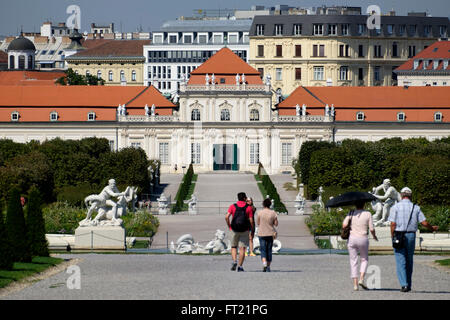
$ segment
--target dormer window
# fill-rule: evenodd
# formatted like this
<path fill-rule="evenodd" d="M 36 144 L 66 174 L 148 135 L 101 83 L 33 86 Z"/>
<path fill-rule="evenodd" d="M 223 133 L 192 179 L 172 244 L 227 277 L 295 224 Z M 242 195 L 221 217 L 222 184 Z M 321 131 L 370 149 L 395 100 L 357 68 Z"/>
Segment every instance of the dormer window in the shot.
<path fill-rule="evenodd" d="M 448 60 L 444 60 L 443 63 L 443 70 L 446 70 L 448 67 L 448 63 L 449 61 Z"/>
<path fill-rule="evenodd" d="M 281 24 L 276 24 L 275 27 L 275 35 L 277 36 L 281 36 L 283 33 L 283 25 Z"/>
<path fill-rule="evenodd" d="M 439 64 L 439 60 L 434 60 L 433 63 L 433 69 L 436 70 L 438 68 Z"/>
<path fill-rule="evenodd" d="M 440 112 L 436 112 L 434 115 L 434 121 L 437 122 L 442 122 L 442 113 Z"/>
<path fill-rule="evenodd" d="M 405 121 L 405 119 L 406 117 L 404 112 L 401 112 L 397 113 L 397 121 L 401 122 Z"/>
<path fill-rule="evenodd" d="M 265 30 L 264 26 L 266 25 L 262 24 L 257 24 L 256 27 L 256 35 L 259 36 L 264 36 L 264 28 Z"/>
<path fill-rule="evenodd" d="M 419 65 L 419 60 L 414 60 L 414 69 L 417 69 Z"/>
<path fill-rule="evenodd" d="M 359 121 L 364 121 L 365 119 L 365 117 L 364 112 L 360 112 L 362 111 L 358 112 L 357 112 L 356 116 L 356 120 Z"/>
<path fill-rule="evenodd" d="M 58 119 L 58 113 L 55 111 L 54 111 L 50 113 L 50 121 L 57 121 Z"/>
<path fill-rule="evenodd" d="M 95 121 L 96 117 L 96 116 L 95 112 L 89 112 L 88 115 L 87 120 L 90 121 Z"/>
<path fill-rule="evenodd" d="M 11 121 L 19 121 L 20 115 L 18 111 L 13 111 L 11 114 Z"/>

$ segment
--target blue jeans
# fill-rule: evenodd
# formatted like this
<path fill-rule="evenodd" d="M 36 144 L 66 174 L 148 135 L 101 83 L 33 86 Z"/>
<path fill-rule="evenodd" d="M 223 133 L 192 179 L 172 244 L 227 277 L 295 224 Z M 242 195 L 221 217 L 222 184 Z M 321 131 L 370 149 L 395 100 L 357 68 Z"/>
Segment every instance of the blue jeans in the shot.
<path fill-rule="evenodd" d="M 396 264 L 397 276 L 400 283 L 401 287 L 406 287 L 411 288 L 412 284 L 413 263 L 414 249 L 415 251 L 416 233 L 405 233 L 405 244 L 404 248 L 398 249 L 394 249 Z"/>
<path fill-rule="evenodd" d="M 272 260 L 272 253 L 273 241 L 273 237 L 271 236 L 267 236 L 269 237 L 259 237 L 260 246 L 261 258 L 265 258 L 267 262 L 271 262 Z"/>

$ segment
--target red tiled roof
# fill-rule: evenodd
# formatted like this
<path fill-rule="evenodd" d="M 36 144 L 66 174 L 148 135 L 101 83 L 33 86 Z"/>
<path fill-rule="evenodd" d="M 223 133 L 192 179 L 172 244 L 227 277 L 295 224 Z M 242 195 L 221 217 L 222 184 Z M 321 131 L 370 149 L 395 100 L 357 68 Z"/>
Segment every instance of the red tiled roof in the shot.
<path fill-rule="evenodd" d="M 71 57 L 123 57 L 127 56 L 128 57 L 132 56 L 135 57 L 139 56 L 143 56 L 143 46 L 149 44 L 150 44 L 150 40 L 105 40 L 103 43 L 88 49 L 79 52 Z M 96 40 L 86 40 L 82 45 L 84 46 L 88 41 L 98 41 Z"/>
<path fill-rule="evenodd" d="M 146 103 L 150 108 L 154 103 L 158 115 L 171 115 L 175 105 L 164 97 L 155 87 L 133 86 L 10 86 L 0 86 L 0 121 L 7 122 L 11 121 L 11 112 L 20 111 L 20 122 L 37 121 L 49 121 L 49 114 L 53 111 L 58 112 L 59 117 L 58 121 L 86 121 L 87 112 L 95 111 L 97 121 L 115 121 L 118 104 L 125 104 L 129 115 L 144 115 Z"/>
<path fill-rule="evenodd" d="M 429 60 L 450 59 L 450 41 L 437 41 L 419 53 L 397 68 L 395 71 L 405 71 L 414 70 L 414 60 Z M 416 70 L 423 70 L 423 62 L 421 62 Z M 432 61 L 426 70 L 433 70 L 433 64 Z M 442 70 L 442 64 L 440 64 L 438 70 Z M 446 69 L 449 70 L 450 66 Z"/>
<path fill-rule="evenodd" d="M 236 74 L 240 75 L 245 74 L 246 84 L 261 84 L 263 83 L 260 77 L 260 73 L 248 64 L 241 58 L 228 48 L 224 47 L 192 72 L 188 84 L 205 84 L 205 76 L 207 73 L 210 77 L 213 73 L 215 76 L 216 84 L 236 84 Z M 220 82 L 221 77 L 226 82 Z"/>
<path fill-rule="evenodd" d="M 394 121 L 395 117 L 388 115 L 391 113 L 395 114 L 401 110 L 411 110 L 407 112 L 407 121 L 432 121 L 433 112 L 438 111 L 442 112 L 446 121 L 450 121 L 450 87 L 441 86 L 439 87 L 410 87 L 406 88 L 393 86 L 394 87 L 299 87 L 285 100 L 278 105 L 280 115 L 295 115 L 297 103 L 300 107 L 304 104 L 306 105 L 308 114 L 315 115 L 323 115 L 325 105 L 334 106 L 336 113 L 335 121 L 355 121 L 355 111 L 365 111 L 367 117 L 367 121 Z M 427 114 L 426 118 L 423 113 Z"/>
<path fill-rule="evenodd" d="M 19 85 L 28 85 L 26 86 L 35 85 L 44 85 L 51 86 L 55 85 L 55 81 L 66 74 L 62 71 L 54 71 L 50 72 L 44 71 L 14 71 L 0 71 L 0 86 Z"/>

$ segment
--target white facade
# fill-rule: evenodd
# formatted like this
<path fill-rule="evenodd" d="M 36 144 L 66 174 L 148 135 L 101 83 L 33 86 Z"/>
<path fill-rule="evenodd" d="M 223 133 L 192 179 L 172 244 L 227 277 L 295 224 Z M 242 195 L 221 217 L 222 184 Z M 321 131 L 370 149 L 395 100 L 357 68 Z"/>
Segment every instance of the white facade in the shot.
<path fill-rule="evenodd" d="M 397 75 L 398 82 L 398 86 L 450 86 L 450 73 L 446 74 L 438 75 Z"/>

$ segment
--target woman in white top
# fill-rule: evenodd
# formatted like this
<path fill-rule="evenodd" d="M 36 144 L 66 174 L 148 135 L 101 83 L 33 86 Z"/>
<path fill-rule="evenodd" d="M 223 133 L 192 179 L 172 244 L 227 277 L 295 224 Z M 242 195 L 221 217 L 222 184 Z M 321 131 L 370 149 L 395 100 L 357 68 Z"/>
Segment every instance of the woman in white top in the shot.
<path fill-rule="evenodd" d="M 369 228 L 374 238 L 377 242 L 378 240 L 376 236 L 371 213 L 368 211 L 364 210 L 364 202 L 355 202 L 356 210 L 350 212 L 344 220 L 343 223 L 343 229 L 351 222 L 351 227 L 350 236 L 348 240 L 348 245 L 347 245 L 349 254 L 351 271 L 351 277 L 353 280 L 354 290 L 358 290 L 358 283 L 362 288 L 367 289 L 366 285 L 364 283 L 364 278 L 368 264 L 368 246 L 369 248 L 368 232 Z M 358 280 L 358 254 L 359 252 L 361 263 L 360 268 L 359 283 Z"/>

